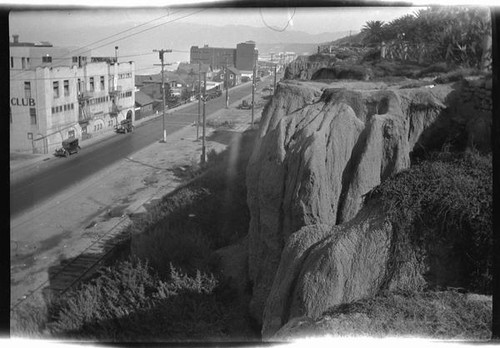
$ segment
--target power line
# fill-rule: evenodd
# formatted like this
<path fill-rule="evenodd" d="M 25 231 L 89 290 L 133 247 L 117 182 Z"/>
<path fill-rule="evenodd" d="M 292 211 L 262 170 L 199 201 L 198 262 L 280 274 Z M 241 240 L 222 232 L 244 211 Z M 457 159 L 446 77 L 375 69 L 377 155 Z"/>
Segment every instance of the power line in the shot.
<path fill-rule="evenodd" d="M 97 43 L 102 42 L 119 35 L 150 23 L 155 21 L 166 17 L 171 15 L 169 12 L 167 15 L 161 16 L 157 18 L 139 25 L 135 27 L 124 30 L 120 32 L 104 38 L 82 47 L 69 51 L 67 55 L 62 57 L 56 59 L 66 59 L 70 58 L 71 54 L 75 52 L 79 51 L 91 46 Z M 97 49 L 113 43 L 127 38 L 144 32 L 158 27 L 190 16 L 205 10 L 206 9 L 202 9 L 202 10 L 192 13 L 182 17 L 177 18 L 173 20 L 162 23 L 147 29 L 141 31 L 118 39 L 97 47 L 91 49 Z M 178 11 L 179 12 L 182 10 Z"/>
<path fill-rule="evenodd" d="M 117 33 L 104 38 L 93 42 L 85 46 L 81 47 L 69 52 L 68 54 L 74 52 L 81 50 L 83 50 L 86 48 L 109 39 L 115 37 L 124 33 L 138 28 L 153 22 L 160 19 L 167 17 L 171 15 L 169 10 L 167 9 L 168 13 L 165 15 L 159 17 L 147 22 L 141 24 L 132 28 L 126 29 Z M 112 42 L 106 44 L 106 45 L 111 43 L 116 41 L 112 41 Z M 182 10 L 180 10 L 176 12 L 180 12 Z M 95 49 L 97 48 L 92 48 Z"/>
<path fill-rule="evenodd" d="M 89 47 L 94 44 L 104 41 L 108 39 L 116 36 L 128 31 L 132 30 L 150 23 L 168 16 L 170 16 L 170 11 L 167 9 L 168 12 L 167 15 L 161 16 L 150 21 L 144 23 L 132 28 L 127 29 L 118 33 L 112 35 L 96 41 L 85 46 L 74 49 L 68 52 L 67 55 L 60 58 L 53 58 L 56 59 L 69 59 L 72 53 L 82 50 L 85 48 Z"/>
<path fill-rule="evenodd" d="M 154 26 L 143 30 L 136 33 L 131 34 L 113 41 L 104 45 L 98 46 L 93 48 L 93 49 L 97 49 L 105 46 L 111 44 L 109 43 L 114 43 L 142 33 L 156 28 L 160 26 L 174 22 L 178 20 L 183 19 L 188 17 L 206 10 L 207 9 L 201 9 L 201 10 L 193 12 L 184 16 L 180 17 L 174 19 Z"/>

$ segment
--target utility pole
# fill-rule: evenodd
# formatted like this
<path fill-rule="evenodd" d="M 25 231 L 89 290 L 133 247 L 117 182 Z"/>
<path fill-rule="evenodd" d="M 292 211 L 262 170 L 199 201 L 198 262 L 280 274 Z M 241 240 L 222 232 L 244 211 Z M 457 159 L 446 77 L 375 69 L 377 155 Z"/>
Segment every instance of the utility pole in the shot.
<path fill-rule="evenodd" d="M 256 61 L 253 68 L 253 72 L 252 91 L 252 105 L 251 124 L 251 128 L 255 127 L 254 126 L 254 100 L 255 92 L 256 74 L 256 63 L 257 65 Z"/>
<path fill-rule="evenodd" d="M 228 60 L 226 56 L 225 73 L 225 78 L 226 96 L 226 109 L 228 108 L 229 104 L 228 87 Z"/>
<path fill-rule="evenodd" d="M 199 66 L 198 83 L 198 112 L 196 140 L 199 140 L 199 128 L 201 116 L 201 100 L 202 96 L 201 89 L 201 62 L 199 62 Z"/>
<path fill-rule="evenodd" d="M 206 151 L 205 146 L 206 126 L 206 74 L 204 71 L 204 76 L 203 97 L 203 116 L 202 137 L 202 149 L 201 160 L 201 164 L 205 164 L 206 162 Z"/>
<path fill-rule="evenodd" d="M 277 66 L 275 63 L 274 68 L 274 81 L 273 90 L 274 92 L 276 88 L 277 72 Z"/>
<path fill-rule="evenodd" d="M 164 53 L 172 52 L 172 50 L 170 49 L 163 49 L 159 50 L 153 50 L 154 52 L 158 52 L 161 63 L 162 82 L 161 89 L 162 93 L 163 109 L 163 138 L 162 142 L 166 143 L 166 136 L 165 117 L 165 111 L 166 105 L 165 100 L 165 96 L 164 75 L 164 64 L 165 66 L 164 59 Z"/>

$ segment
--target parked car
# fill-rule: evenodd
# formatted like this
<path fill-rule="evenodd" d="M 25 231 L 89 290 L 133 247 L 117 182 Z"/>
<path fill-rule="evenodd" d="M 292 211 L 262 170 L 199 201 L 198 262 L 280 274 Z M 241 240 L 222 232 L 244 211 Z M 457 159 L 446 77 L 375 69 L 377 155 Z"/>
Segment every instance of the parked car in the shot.
<path fill-rule="evenodd" d="M 115 131 L 118 133 L 124 133 L 133 132 L 134 128 L 132 121 L 127 119 L 126 120 L 122 120 L 119 125 L 115 126 Z"/>
<path fill-rule="evenodd" d="M 245 100 L 243 100 L 241 104 L 237 107 L 240 109 L 244 109 L 247 110 L 252 108 L 252 107 L 251 103 L 249 103 Z"/>
<path fill-rule="evenodd" d="M 74 153 L 78 153 L 78 152 L 81 148 L 79 145 L 79 139 L 77 138 L 72 137 L 62 141 L 62 147 L 55 150 L 55 155 L 58 156 L 62 156 L 67 157 L 72 154 Z"/>

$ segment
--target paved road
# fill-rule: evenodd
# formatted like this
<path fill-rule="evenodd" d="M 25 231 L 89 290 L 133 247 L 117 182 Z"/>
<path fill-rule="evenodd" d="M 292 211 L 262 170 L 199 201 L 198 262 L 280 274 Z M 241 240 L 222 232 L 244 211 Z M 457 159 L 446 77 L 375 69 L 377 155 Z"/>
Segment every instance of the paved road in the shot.
<path fill-rule="evenodd" d="M 133 133 L 115 135 L 100 142 L 87 147 L 83 146 L 80 152 L 67 158 L 60 158 L 53 161 L 43 162 L 28 176 L 12 184 L 10 188 L 10 213 L 11 219 L 26 210 L 33 208 L 56 193 L 84 179 L 88 176 L 163 138 L 163 121 L 161 116 L 150 121 L 145 122 L 135 129 Z M 165 119 L 167 134 L 171 134 L 181 128 L 193 123 L 198 111 L 198 103 L 194 104 L 168 114 Z M 229 91 L 230 103 L 247 96 L 251 93 L 251 83 Z M 225 93 L 221 96 L 206 103 L 206 115 L 208 116 L 225 106 Z"/>

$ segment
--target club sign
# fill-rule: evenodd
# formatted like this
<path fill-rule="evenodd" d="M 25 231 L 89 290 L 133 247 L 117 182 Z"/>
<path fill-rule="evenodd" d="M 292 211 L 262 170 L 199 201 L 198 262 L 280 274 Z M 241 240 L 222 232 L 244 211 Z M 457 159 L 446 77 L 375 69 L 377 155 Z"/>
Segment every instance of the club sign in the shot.
<path fill-rule="evenodd" d="M 10 102 L 12 106 L 35 106 L 35 102 L 34 98 L 22 98 L 14 97 L 10 99 Z"/>

